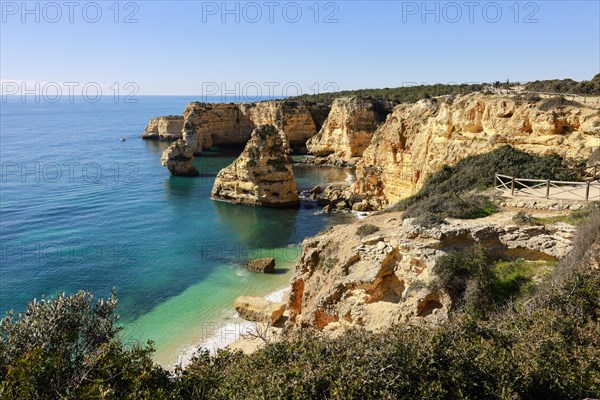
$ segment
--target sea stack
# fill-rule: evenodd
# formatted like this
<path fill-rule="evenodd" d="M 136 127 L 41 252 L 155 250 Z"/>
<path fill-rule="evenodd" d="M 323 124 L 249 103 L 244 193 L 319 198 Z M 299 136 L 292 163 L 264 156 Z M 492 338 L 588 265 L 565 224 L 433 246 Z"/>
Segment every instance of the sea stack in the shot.
<path fill-rule="evenodd" d="M 162 165 L 167 167 L 171 175 L 176 176 L 186 176 L 191 177 L 200 175 L 199 174 L 198 170 L 194 167 L 192 162 L 194 158 L 192 150 L 183 139 L 179 139 L 170 145 L 163 153 L 161 160 Z"/>
<path fill-rule="evenodd" d="M 290 160 L 284 150 L 287 146 L 282 136 L 274 126 L 265 124 L 258 127 L 252 132 L 251 137 L 241 155 L 230 165 L 219 172 L 216 178 L 211 194 L 212 199 L 227 201 L 239 204 L 268 207 L 285 207 L 299 205 L 299 198 Z"/>

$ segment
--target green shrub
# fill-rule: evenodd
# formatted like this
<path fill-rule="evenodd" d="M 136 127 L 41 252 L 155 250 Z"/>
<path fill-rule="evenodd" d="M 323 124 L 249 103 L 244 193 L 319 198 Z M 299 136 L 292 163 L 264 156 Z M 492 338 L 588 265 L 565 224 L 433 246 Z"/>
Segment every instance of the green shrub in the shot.
<path fill-rule="evenodd" d="M 529 82 L 524 86 L 527 91 L 545 92 L 570 94 L 591 95 L 596 96 L 600 95 L 600 81 L 595 77 L 590 81 L 584 81 L 578 82 L 571 79 L 556 80 L 549 80 Z"/>
<path fill-rule="evenodd" d="M 451 297 L 455 306 L 463 306 L 467 308 L 473 307 L 481 309 L 483 305 L 489 302 L 487 291 L 491 285 L 492 278 L 491 271 L 489 266 L 490 262 L 482 246 L 476 246 L 466 249 L 454 250 L 438 258 L 432 271 L 436 277 L 431 288 L 445 290 Z"/>
<path fill-rule="evenodd" d="M 43 299 L 29 304 L 25 313 L 16 316 L 10 311 L 0 324 L 0 398 L 7 399 L 107 398 L 126 398 L 133 395 L 141 397 L 153 393 L 153 398 L 160 398 L 170 385 L 166 372 L 153 364 L 151 357 L 153 351 L 151 343 L 145 346 L 124 344 L 118 334 L 123 330 L 115 325 L 117 318 L 115 313 L 116 301 L 114 294 L 107 300 L 94 300 L 92 295 L 86 291 L 69 296 L 62 294 L 53 299 Z"/>
<path fill-rule="evenodd" d="M 380 230 L 377 226 L 370 224 L 366 224 L 359 226 L 356 231 L 356 235 L 361 237 L 373 234 L 379 231 Z"/>
<path fill-rule="evenodd" d="M 565 99 L 563 96 L 553 97 L 554 98 L 545 99 L 538 107 L 539 110 L 544 111 L 549 111 L 553 109 L 568 106 L 579 107 L 582 105 L 574 101 Z"/>

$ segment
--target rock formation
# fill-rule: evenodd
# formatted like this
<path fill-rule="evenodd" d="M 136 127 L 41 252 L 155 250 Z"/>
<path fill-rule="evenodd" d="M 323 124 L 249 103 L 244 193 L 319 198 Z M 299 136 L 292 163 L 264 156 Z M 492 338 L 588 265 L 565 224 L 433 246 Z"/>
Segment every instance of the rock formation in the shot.
<path fill-rule="evenodd" d="M 299 204 L 299 198 L 291 164 L 284 150 L 284 139 L 273 125 L 263 125 L 253 131 L 250 139 L 241 155 L 230 165 L 219 172 L 216 178 L 211 194 L 212 199 L 229 201 L 233 203 L 258 206 L 279 207 L 291 206 Z"/>
<path fill-rule="evenodd" d="M 252 321 L 267 323 L 272 325 L 277 323 L 283 315 L 285 308 L 285 304 L 273 302 L 260 297 L 241 296 L 234 301 L 234 306 L 241 318 Z"/>
<path fill-rule="evenodd" d="M 244 114 L 250 119 L 255 126 L 259 126 L 263 124 L 268 124 L 272 125 L 285 134 L 291 148 L 297 150 L 302 150 L 306 145 L 307 140 L 316 134 L 322 126 L 329 111 L 329 107 L 325 105 L 286 100 L 278 101 L 266 101 L 258 103 L 240 104 L 240 108 Z"/>
<path fill-rule="evenodd" d="M 184 140 L 180 139 L 170 145 L 164 152 L 161 158 L 162 165 L 167 167 L 171 175 L 176 176 L 197 176 L 200 174 L 193 165 L 193 153 L 191 149 Z"/>
<path fill-rule="evenodd" d="M 569 157 L 587 157 L 598 143 L 600 131 L 600 120 L 594 107 L 544 107 L 545 99 L 533 104 L 510 97 L 475 93 L 454 98 L 450 96 L 420 101 L 415 104 L 399 104 L 375 133 L 356 170 L 357 180 L 353 187 L 353 193 L 378 197 L 390 203 L 394 203 L 415 193 L 423 184 L 426 177 L 441 168 L 444 164 L 451 165 L 468 156 L 488 152 L 497 147 L 508 144 L 525 151 L 540 154 L 557 153 Z"/>
<path fill-rule="evenodd" d="M 359 223 L 336 226 L 325 233 L 304 241 L 302 255 L 291 281 L 291 292 L 287 307 L 289 318 L 285 325 L 288 332 L 303 328 L 311 328 L 328 333 L 339 332 L 351 326 L 361 326 L 373 331 L 385 329 L 396 323 L 419 323 L 423 321 L 435 322 L 444 320 L 453 304 L 447 293 L 430 289 L 429 285 L 435 277 L 432 270 L 438 258 L 452 249 L 480 243 L 496 254 L 513 259 L 519 257 L 532 260 L 548 260 L 565 256 L 570 249 L 575 227 L 562 223 L 545 226 L 517 226 L 512 221 L 513 211 L 477 220 L 450 220 L 448 224 L 429 229 L 414 224 L 414 219 L 400 220 L 401 213 L 391 213 L 370 217 L 363 222 L 377 226 L 380 230 L 371 236 L 361 237 L 356 234 Z"/>
<path fill-rule="evenodd" d="M 334 100 L 330 113 L 319 133 L 306 142 L 309 153 L 322 157 L 327 157 L 327 163 L 352 162 L 357 160 L 369 145 L 375 131 L 391 111 L 392 107 L 390 103 L 378 101 L 373 99 L 354 97 L 348 98 L 338 98 Z"/>
<path fill-rule="evenodd" d="M 250 260 L 246 263 L 246 267 L 252 272 L 267 273 L 271 273 L 275 272 L 275 266 L 276 262 L 274 258 L 267 257 L 269 258 L 258 258 Z"/>
<path fill-rule="evenodd" d="M 162 116 L 151 119 L 142 134 L 142 139 L 155 139 L 167 141 L 173 141 L 182 138 L 183 124 L 184 120 L 183 116 Z"/>
<path fill-rule="evenodd" d="M 200 154 L 203 148 L 230 146 L 244 146 L 250 137 L 251 132 L 257 127 L 264 124 L 269 124 L 274 126 L 287 137 L 290 147 L 299 150 L 305 147 L 306 140 L 316 134 L 322 125 L 325 116 L 329 110 L 328 106 L 317 104 L 284 100 L 276 100 L 256 103 L 228 104 L 191 102 L 184 112 L 184 119 L 183 136 L 193 150 L 195 154 Z"/>
<path fill-rule="evenodd" d="M 226 104 L 222 103 L 211 103 L 191 102 L 184 111 L 184 138 L 196 155 L 201 153 L 203 148 L 209 148 L 213 146 L 237 146 L 242 147 L 247 142 L 254 127 L 252 123 L 240 110 L 239 106 L 233 103 Z"/>

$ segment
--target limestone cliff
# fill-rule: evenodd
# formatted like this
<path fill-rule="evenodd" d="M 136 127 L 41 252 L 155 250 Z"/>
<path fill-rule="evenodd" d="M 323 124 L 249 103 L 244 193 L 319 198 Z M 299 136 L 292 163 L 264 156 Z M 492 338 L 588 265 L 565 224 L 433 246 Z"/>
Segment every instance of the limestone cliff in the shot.
<path fill-rule="evenodd" d="M 142 134 L 142 138 L 147 139 L 155 139 L 167 141 L 173 141 L 182 138 L 183 124 L 184 120 L 183 116 L 162 116 L 151 119 Z"/>
<path fill-rule="evenodd" d="M 305 148 L 307 140 L 316 134 L 324 123 L 323 116 L 329 112 L 329 107 L 325 105 L 283 100 L 284 101 L 266 101 L 258 103 L 240 104 L 240 108 L 243 114 L 252 122 L 254 126 L 259 126 L 263 124 L 268 124 L 272 125 L 285 134 L 290 147 L 297 150 Z"/>
<path fill-rule="evenodd" d="M 536 102 L 516 101 L 512 97 L 475 93 L 454 98 L 450 97 L 419 101 L 415 104 L 399 104 L 375 133 L 368 148 L 363 152 L 363 158 L 357 165 L 357 180 L 352 189 L 355 194 L 379 196 L 391 204 L 414 193 L 423 185 L 426 177 L 446 164 L 450 166 L 466 156 L 488 152 L 497 147 L 508 144 L 525 151 L 539 154 L 556 153 L 569 157 L 587 157 L 599 145 L 600 119 L 594 107 L 576 106 L 548 106 L 548 99 Z"/>
<path fill-rule="evenodd" d="M 171 175 L 176 176 L 197 176 L 200 174 L 193 165 L 193 152 L 183 139 L 179 139 L 171 144 L 163 153 L 161 160 L 162 165 L 167 167 Z"/>
<path fill-rule="evenodd" d="M 356 97 L 345 98 L 334 99 L 331 110 L 323 126 L 317 135 L 308 140 L 307 145 L 309 153 L 322 157 L 328 156 L 328 163 L 335 163 L 339 161 L 350 162 L 361 156 L 370 143 L 374 132 L 385 119 L 386 115 L 391 112 L 391 104 L 372 99 Z"/>
<path fill-rule="evenodd" d="M 400 212 L 374 216 L 351 225 L 340 225 L 319 236 L 304 240 L 302 255 L 291 281 L 291 292 L 287 308 L 289 318 L 285 325 L 288 332 L 307 327 L 328 333 L 338 333 L 351 326 L 361 326 L 374 331 L 385 329 L 396 323 L 419 323 L 423 321 L 436 322 L 444 320 L 452 306 L 451 298 L 444 292 L 430 289 L 430 284 L 435 277 L 432 271 L 438 258 L 454 248 L 471 246 L 478 242 L 495 254 L 510 258 L 520 257 L 532 260 L 546 260 L 563 257 L 570 251 L 574 227 L 563 223 L 545 226 L 516 226 L 511 219 L 516 212 L 508 212 L 477 220 L 450 220 L 448 224 L 429 229 L 416 225 L 412 219 L 402 221 Z M 380 230 L 364 239 L 357 235 L 357 226 L 364 223 L 375 225 Z"/>
<path fill-rule="evenodd" d="M 196 102 L 190 103 L 184 112 L 184 118 L 183 137 L 193 150 L 195 154 L 200 154 L 203 148 L 209 148 L 213 146 L 243 146 L 248 140 L 253 129 L 264 124 L 269 124 L 274 126 L 287 137 L 287 141 L 292 149 L 301 149 L 305 146 L 306 140 L 316 134 L 322 125 L 324 116 L 330 108 L 324 105 L 302 102 L 282 100 L 275 100 L 256 103 L 227 104 L 219 103 L 214 104 Z"/>
<path fill-rule="evenodd" d="M 184 139 L 192 149 L 195 155 L 201 154 L 203 148 L 209 148 L 213 146 L 244 146 L 248 140 L 255 125 L 240 110 L 239 106 L 233 103 L 226 104 L 222 103 L 210 103 L 192 102 L 186 108 L 183 115 L 184 120 L 183 135 Z"/>
<path fill-rule="evenodd" d="M 299 199 L 291 164 L 284 150 L 284 139 L 273 125 L 262 125 L 251 133 L 251 137 L 241 155 L 230 165 L 219 172 L 216 178 L 211 194 L 212 199 L 229 201 L 234 203 L 257 206 L 280 207 L 298 205 Z"/>

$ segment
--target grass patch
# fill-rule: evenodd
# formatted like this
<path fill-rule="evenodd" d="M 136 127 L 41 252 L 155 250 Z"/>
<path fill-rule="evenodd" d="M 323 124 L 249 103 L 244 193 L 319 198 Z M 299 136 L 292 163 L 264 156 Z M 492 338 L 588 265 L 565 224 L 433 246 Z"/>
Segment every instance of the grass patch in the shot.
<path fill-rule="evenodd" d="M 509 300 L 530 293 L 535 285 L 545 276 L 549 275 L 552 269 L 557 263 L 556 261 L 527 261 L 522 259 L 518 259 L 514 261 L 496 261 L 492 268 L 493 282 L 492 280 L 491 291 L 494 302 L 498 304 L 504 304 Z"/>
<path fill-rule="evenodd" d="M 361 237 L 373 234 L 379 231 L 380 230 L 377 226 L 370 224 L 366 224 L 358 227 L 356 231 L 356 235 Z"/>

